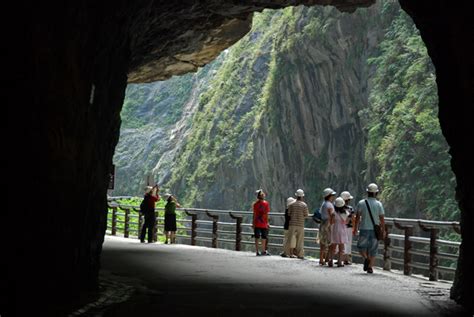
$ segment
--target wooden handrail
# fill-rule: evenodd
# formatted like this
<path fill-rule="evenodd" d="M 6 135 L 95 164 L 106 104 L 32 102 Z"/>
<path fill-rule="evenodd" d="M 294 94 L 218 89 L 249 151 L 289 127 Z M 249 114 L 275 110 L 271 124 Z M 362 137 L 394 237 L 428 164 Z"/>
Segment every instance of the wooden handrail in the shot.
<path fill-rule="evenodd" d="M 218 221 L 219 217 L 220 216 L 211 214 L 208 210 L 205 210 L 206 215 L 212 218 L 212 225 L 213 223 L 212 232 L 212 248 L 217 248 L 218 230 Z"/>
<path fill-rule="evenodd" d="M 430 256 L 429 273 L 429 277 L 430 281 L 437 281 L 438 279 L 438 269 L 437 271 L 438 263 L 438 249 L 436 241 L 438 236 L 439 230 L 438 228 L 429 227 L 420 222 L 419 223 L 420 228 L 424 231 L 426 231 L 430 233 Z"/>
<path fill-rule="evenodd" d="M 404 275 L 411 275 L 412 269 L 411 264 L 410 266 L 412 257 L 410 251 L 412 248 L 412 243 L 409 238 L 413 235 L 413 225 L 402 225 L 395 221 L 394 224 L 397 228 L 404 231 Z"/>
<path fill-rule="evenodd" d="M 196 232 L 197 226 L 196 222 L 197 218 L 197 214 L 196 213 L 192 213 L 185 209 L 184 210 L 184 211 L 187 215 L 192 217 L 192 221 L 191 230 L 192 230 L 191 235 L 191 245 L 195 246 L 196 244 L 197 230 Z"/>
<path fill-rule="evenodd" d="M 231 212 L 229 212 L 229 214 L 231 218 L 236 220 L 236 236 L 235 249 L 236 251 L 240 251 L 241 250 L 242 232 L 242 225 L 241 227 L 243 217 L 241 216 L 236 216 Z"/>
<path fill-rule="evenodd" d="M 457 258 L 457 253 L 439 253 L 439 247 L 449 247 L 448 252 L 453 252 L 453 247 L 459 248 L 460 242 L 442 240 L 438 238 L 440 230 L 452 230 L 459 234 L 461 230 L 459 222 L 447 221 L 448 222 L 417 219 L 395 218 L 385 217 L 385 224 L 386 234 L 383 241 L 383 254 L 377 257 L 382 260 L 384 270 L 391 270 L 393 261 L 396 265 L 403 263 L 403 273 L 410 276 L 413 268 L 418 269 L 423 268 L 428 271 L 430 280 L 434 281 L 441 277 L 440 272 L 452 274 L 453 269 L 439 265 L 439 258 L 449 261 Z M 195 208 L 177 208 L 192 219 L 184 222 L 191 222 L 191 229 L 182 237 L 189 236 L 191 245 L 196 245 L 197 240 L 210 242 L 213 248 L 218 248 L 218 241 L 225 243 L 235 242 L 235 250 L 240 251 L 243 244 L 249 245 L 254 243 L 246 240 L 251 233 L 247 232 L 251 224 L 243 220 L 254 213 L 247 211 L 236 211 Z M 128 237 L 130 233 L 130 218 L 138 216 L 139 232 L 143 221 L 139 215 L 139 207 L 135 205 L 122 204 L 109 200 L 108 205 L 111 212 L 111 220 L 112 224 L 108 226 L 112 235 L 116 235 L 118 230 L 117 225 L 118 221 L 124 223 L 123 229 L 124 237 Z M 198 237 L 198 223 L 205 225 L 212 224 L 212 230 L 205 231 L 211 233 L 213 238 Z M 429 264 L 424 265 L 419 262 L 412 262 L 412 256 L 429 256 Z M 227 229 L 219 231 L 217 226 L 235 226 L 235 238 L 229 240 L 228 236 L 234 231 Z M 429 238 L 413 235 L 417 227 L 424 231 L 429 233 Z M 236 222 L 227 221 L 219 222 L 220 214 L 227 215 Z M 429 245 L 429 251 L 421 249 L 414 249 L 414 245 L 418 246 L 419 243 Z M 393 241 L 404 241 L 403 248 L 393 245 Z M 213 221 L 198 220 L 199 215 L 210 217 Z M 318 228 L 305 228 L 305 232 L 310 233 L 317 232 Z M 271 212 L 270 216 L 283 217 L 284 213 Z M 314 246 L 305 246 L 310 250 L 319 251 L 318 245 Z M 283 235 L 273 234 L 270 239 L 281 239 Z M 403 235 L 397 234 L 391 231 L 396 228 L 403 231 Z M 272 225 L 271 228 L 277 230 L 283 230 L 282 226 Z M 314 243 L 314 238 L 307 236 L 305 239 Z M 280 242 L 272 242 L 270 246 L 279 246 Z M 399 252 L 403 252 L 403 261 L 400 261 Z M 218 240 L 218 233 L 224 235 L 222 240 Z M 119 221 L 118 216 L 125 217 L 124 221 Z M 155 211 L 162 211 L 163 207 L 157 207 Z M 396 251 L 394 259 L 391 251 Z M 119 208 L 125 213 L 118 213 Z"/>

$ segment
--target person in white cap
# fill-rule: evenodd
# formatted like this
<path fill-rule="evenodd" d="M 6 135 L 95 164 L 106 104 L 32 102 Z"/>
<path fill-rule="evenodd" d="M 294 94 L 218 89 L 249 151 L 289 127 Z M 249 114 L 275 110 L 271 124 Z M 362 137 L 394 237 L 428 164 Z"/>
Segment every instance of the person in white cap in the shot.
<path fill-rule="evenodd" d="M 319 230 L 320 256 L 319 264 L 324 265 L 329 262 L 328 255 L 328 249 L 331 243 L 331 227 L 330 218 L 334 212 L 334 207 L 333 203 L 336 198 L 336 193 L 332 188 L 327 188 L 323 190 L 323 196 L 324 200 L 320 208 L 321 218 L 321 222 Z"/>
<path fill-rule="evenodd" d="M 366 199 L 360 200 L 356 208 L 356 217 L 353 229 L 353 235 L 357 235 L 357 229 L 359 229 L 359 236 L 357 245 L 360 253 L 364 259 L 364 270 L 368 273 L 373 273 L 373 269 L 378 249 L 378 241 L 375 234 L 374 227 L 374 223 L 383 229 L 385 228 L 384 219 L 384 209 L 382 203 L 376 199 L 377 195 L 379 191 L 378 186 L 374 183 L 372 183 L 367 186 L 367 192 L 368 198 Z"/>
<path fill-rule="evenodd" d="M 289 197 L 287 200 L 286 206 L 285 213 L 284 232 L 283 251 L 280 255 L 283 257 L 297 257 L 293 255 L 295 246 L 295 240 L 290 238 L 288 228 L 289 230 L 289 224 L 290 218 L 288 214 L 288 206 L 295 202 L 297 200 L 293 197 Z"/>
<path fill-rule="evenodd" d="M 345 208 L 348 218 L 347 226 L 348 240 L 347 244 L 344 245 L 344 250 L 345 254 L 344 259 L 344 264 L 347 265 L 351 265 L 352 263 L 352 241 L 353 241 L 352 237 L 353 223 L 355 219 L 355 212 L 354 208 L 350 205 L 349 205 L 353 197 L 348 191 L 343 191 L 340 196 L 345 202 Z"/>
<path fill-rule="evenodd" d="M 291 240 L 295 240 L 295 252 L 299 259 L 304 259 L 304 225 L 305 219 L 309 214 L 308 207 L 304 200 L 305 195 L 303 189 L 298 189 L 295 194 L 297 200 L 288 206 L 288 214 L 290 218 L 289 225 L 288 233 Z"/>
<path fill-rule="evenodd" d="M 348 241 L 346 226 L 347 220 L 347 214 L 345 208 L 344 209 L 345 203 L 343 198 L 339 197 L 335 199 L 335 210 L 334 215 L 331 219 L 332 226 L 331 231 L 331 244 L 329 252 L 329 260 L 328 264 L 331 268 L 333 265 L 333 257 L 337 247 L 338 249 L 338 257 L 337 266 L 340 267 L 344 266 L 342 262 L 344 255 L 344 246 Z"/>

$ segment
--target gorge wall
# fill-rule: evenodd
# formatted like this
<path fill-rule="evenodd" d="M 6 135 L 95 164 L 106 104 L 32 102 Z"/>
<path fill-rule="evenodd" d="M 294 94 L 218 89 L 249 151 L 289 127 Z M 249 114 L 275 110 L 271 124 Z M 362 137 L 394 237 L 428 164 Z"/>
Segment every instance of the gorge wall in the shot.
<path fill-rule="evenodd" d="M 117 187 L 113 195 L 140 195 L 146 178 L 150 172 L 166 191 L 174 192 L 185 206 L 208 208 L 249 209 L 256 188 L 265 188 L 273 210 L 283 210 L 285 199 L 300 187 L 307 192 L 306 198 L 312 209 L 320 204 L 322 188 L 330 186 L 338 191 L 349 190 L 358 199 L 363 196 L 365 184 L 376 181 L 382 189 L 382 196 L 388 216 L 431 219 L 458 220 L 459 211 L 454 200 L 455 180 L 449 166 L 448 146 L 441 133 L 437 116 L 437 93 L 434 69 L 420 36 L 412 20 L 395 1 L 387 1 L 348 15 L 328 7 L 298 7 L 281 10 L 267 10 L 254 16 L 251 31 L 214 61 L 193 74 L 151 84 L 132 84 L 128 87 L 122 114 L 123 126 L 115 157 L 117 168 Z"/>
<path fill-rule="evenodd" d="M 151 107 L 148 101 L 136 106 L 135 91 L 153 88 L 152 94 L 166 94 L 170 88 L 176 97 L 184 95 L 179 87 L 187 87 L 188 78 L 195 83 L 187 92 L 189 97 L 179 103 L 155 103 L 154 109 L 185 109 L 185 119 L 175 118 L 168 127 L 168 135 L 158 139 L 154 137 L 163 127 L 161 120 L 169 115 L 148 119 L 143 128 L 135 127 L 138 136 L 145 130 L 146 146 L 140 146 L 130 135 L 132 130 L 125 128 L 116 152 L 118 194 L 140 193 L 144 178 L 151 169 L 126 154 L 127 149 L 141 154 L 143 148 L 155 152 L 154 156 L 144 156 L 143 160 L 154 160 L 153 174 L 160 184 L 174 193 L 189 205 L 216 208 L 248 209 L 256 188 L 264 188 L 274 209 L 282 210 L 284 200 L 298 188 L 303 188 L 307 193 L 307 199 L 314 208 L 319 202 L 321 189 L 330 186 L 340 191 L 347 189 L 359 194 L 363 193 L 365 164 L 364 155 L 366 138 L 358 113 L 367 106 L 369 94 L 369 78 L 374 71 L 367 59 L 375 54 L 388 26 L 399 11 L 391 10 L 382 15 L 382 4 L 349 15 L 332 8 L 302 7 L 288 8 L 282 11 L 265 11 L 255 16 L 251 32 L 213 62 L 191 77 L 174 78 L 172 82 L 129 86 L 124 108 L 124 123 L 135 120 L 129 112 Z M 133 188 L 126 172 L 134 169 L 142 177 L 133 177 Z M 172 140 L 174 147 L 161 148 Z M 191 119 L 190 125 L 181 126 Z M 161 85 L 168 87 L 160 90 Z"/>

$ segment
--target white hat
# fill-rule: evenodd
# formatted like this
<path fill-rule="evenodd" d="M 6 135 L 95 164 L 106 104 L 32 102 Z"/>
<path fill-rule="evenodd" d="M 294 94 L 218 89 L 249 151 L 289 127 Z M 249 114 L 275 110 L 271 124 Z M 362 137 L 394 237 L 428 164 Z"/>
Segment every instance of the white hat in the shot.
<path fill-rule="evenodd" d="M 323 196 L 324 198 L 330 195 L 335 195 L 337 194 L 334 190 L 330 188 L 327 188 L 323 190 Z"/>
<path fill-rule="evenodd" d="M 300 197 L 304 197 L 304 191 L 302 189 L 298 189 L 295 194 L 295 196 Z"/>
<path fill-rule="evenodd" d="M 150 186 L 146 186 L 145 188 L 145 192 L 146 194 L 150 193 L 153 188 L 153 187 Z"/>
<path fill-rule="evenodd" d="M 341 193 L 340 196 L 342 198 L 345 200 L 348 200 L 353 199 L 353 195 L 352 197 L 351 194 L 347 191 L 345 191 Z"/>
<path fill-rule="evenodd" d="M 287 207 L 291 204 L 297 200 L 293 197 L 289 197 L 287 200 Z"/>
<path fill-rule="evenodd" d="M 339 198 L 336 198 L 335 202 L 335 206 L 338 207 L 343 207 L 345 204 L 345 202 L 343 198 L 341 197 L 337 197 Z"/>
<path fill-rule="evenodd" d="M 368 185 L 366 191 L 367 189 L 367 192 L 371 193 L 375 193 L 379 192 L 378 186 L 374 183 L 372 183 Z"/>
<path fill-rule="evenodd" d="M 263 193 L 265 192 L 261 189 L 258 189 L 258 191 L 257 189 L 255 193 L 257 197 L 261 194 L 259 193 Z"/>

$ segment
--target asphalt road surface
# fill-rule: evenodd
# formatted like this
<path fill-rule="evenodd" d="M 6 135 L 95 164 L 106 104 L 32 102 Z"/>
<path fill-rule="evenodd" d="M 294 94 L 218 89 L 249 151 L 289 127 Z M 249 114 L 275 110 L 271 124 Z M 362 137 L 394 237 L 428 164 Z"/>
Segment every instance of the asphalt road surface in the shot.
<path fill-rule="evenodd" d="M 283 258 L 279 256 L 257 256 L 249 252 L 241 252 L 184 245 L 140 244 L 137 240 L 106 236 L 102 256 L 101 284 L 103 289 L 101 298 L 77 311 L 73 315 L 130 316 L 161 316 L 168 314 L 175 316 L 191 316 L 195 315 L 212 316 L 420 316 L 464 316 L 459 307 L 448 299 L 451 283 L 431 282 L 419 277 L 408 277 L 398 273 L 383 271 L 377 267 L 371 275 L 364 272 L 361 265 L 346 266 L 341 268 L 320 267 L 317 261 Z"/>

